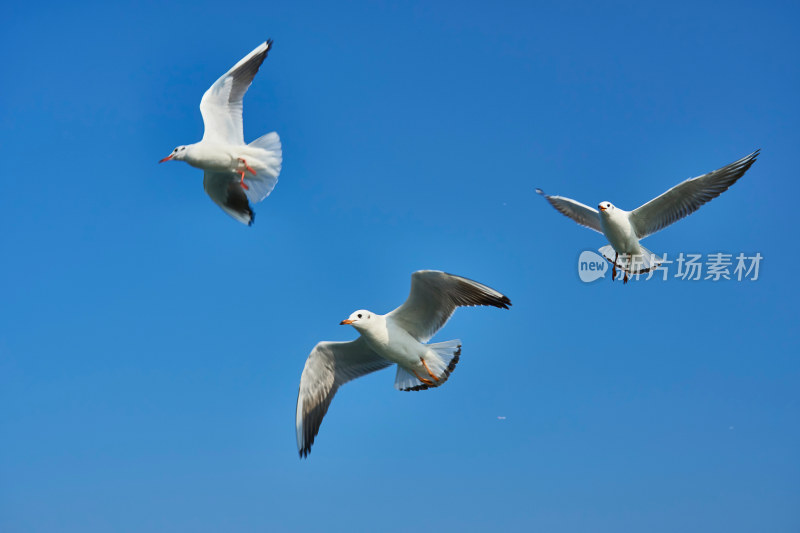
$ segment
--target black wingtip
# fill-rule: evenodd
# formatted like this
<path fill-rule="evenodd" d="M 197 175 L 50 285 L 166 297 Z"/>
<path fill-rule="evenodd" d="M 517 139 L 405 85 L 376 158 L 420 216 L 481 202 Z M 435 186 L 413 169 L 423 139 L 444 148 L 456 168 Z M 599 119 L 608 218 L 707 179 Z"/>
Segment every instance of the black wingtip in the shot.
<path fill-rule="evenodd" d="M 755 162 L 760 154 L 760 148 L 758 148 L 750 154 L 749 154 L 741 159 L 740 162 L 746 163 L 746 164 L 750 165 Z"/>
<path fill-rule="evenodd" d="M 481 305 L 491 306 L 502 309 L 509 309 L 512 305 L 510 299 L 506 296 L 501 294 L 499 297 L 491 295 L 488 300 L 480 304 Z"/>
<path fill-rule="evenodd" d="M 509 298 L 500 292 L 500 296 L 491 296 L 489 301 L 483 305 L 489 305 L 493 306 L 497 308 L 508 309 L 512 304 Z"/>
<path fill-rule="evenodd" d="M 757 160 L 757 159 L 760 154 L 760 148 L 743 158 L 735 163 L 741 165 L 742 173 L 743 175 Z"/>
<path fill-rule="evenodd" d="M 311 447 L 313 444 L 313 438 L 311 441 L 304 444 L 303 448 L 298 450 L 300 459 L 304 459 L 308 457 L 309 453 L 310 453 Z"/>

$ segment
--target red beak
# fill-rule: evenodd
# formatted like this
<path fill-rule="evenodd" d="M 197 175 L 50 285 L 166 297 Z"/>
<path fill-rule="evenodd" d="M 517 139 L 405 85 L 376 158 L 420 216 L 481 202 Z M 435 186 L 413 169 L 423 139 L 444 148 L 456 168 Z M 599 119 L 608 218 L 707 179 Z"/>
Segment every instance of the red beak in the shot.
<path fill-rule="evenodd" d="M 159 163 L 162 163 L 171 159 L 172 159 L 172 155 L 170 155 L 160 160 Z"/>
<path fill-rule="evenodd" d="M 353 322 L 352 320 L 348 319 L 347 319 L 340 322 L 340 325 L 345 325 L 352 324 Z"/>

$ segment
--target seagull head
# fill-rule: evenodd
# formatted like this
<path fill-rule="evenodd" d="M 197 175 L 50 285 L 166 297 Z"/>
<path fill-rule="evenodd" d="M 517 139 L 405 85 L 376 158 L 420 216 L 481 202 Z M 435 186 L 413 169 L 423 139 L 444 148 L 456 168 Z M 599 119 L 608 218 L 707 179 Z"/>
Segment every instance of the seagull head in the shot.
<path fill-rule="evenodd" d="M 160 160 L 159 163 L 162 163 L 166 161 L 173 160 L 182 160 L 186 157 L 187 151 L 187 146 L 179 146 L 174 149 L 170 155 Z"/>
<path fill-rule="evenodd" d="M 373 313 L 367 310 L 359 310 L 352 313 L 347 319 L 340 322 L 340 325 L 351 325 L 357 329 L 365 329 L 370 325 L 374 315 Z"/>
<path fill-rule="evenodd" d="M 604 201 L 599 204 L 598 209 L 602 212 L 608 212 L 608 213 L 612 212 L 615 208 L 615 206 L 609 202 L 608 201 Z"/>

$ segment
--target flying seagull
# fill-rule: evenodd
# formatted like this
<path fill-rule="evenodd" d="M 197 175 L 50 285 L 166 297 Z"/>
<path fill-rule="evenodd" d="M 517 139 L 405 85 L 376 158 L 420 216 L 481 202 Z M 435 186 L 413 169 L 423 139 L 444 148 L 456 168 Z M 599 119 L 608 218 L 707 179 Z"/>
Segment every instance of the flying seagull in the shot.
<path fill-rule="evenodd" d="M 203 139 L 195 144 L 176 147 L 171 154 L 160 161 L 179 160 L 204 170 L 204 189 L 214 202 L 233 218 L 247 225 L 252 225 L 255 216 L 249 202 L 257 203 L 268 196 L 276 185 L 282 162 L 282 154 L 280 138 L 276 132 L 269 133 L 248 144 L 244 143 L 242 119 L 243 97 L 263 61 L 272 47 L 272 40 L 267 40 L 242 59 L 207 90 L 201 99 L 200 108 L 205 128 Z"/>
<path fill-rule="evenodd" d="M 598 207 L 599 211 L 567 197 L 546 195 L 541 189 L 536 189 L 537 193 L 544 196 L 555 209 L 582 225 L 604 234 L 610 243 L 598 250 L 613 265 L 612 280 L 616 278 L 616 269 L 618 265 L 624 272 L 624 284 L 628 279 L 628 273 L 644 273 L 659 265 L 663 260 L 641 245 L 640 240 L 666 227 L 697 210 L 701 206 L 719 195 L 741 178 L 754 162 L 759 154 L 757 150 L 747 156 L 715 171 L 684 181 L 652 200 L 630 212 L 619 208 L 607 201 L 601 202 Z"/>
<path fill-rule="evenodd" d="M 384 316 L 367 310 L 357 310 L 339 324 L 351 325 L 360 333 L 360 337 L 350 342 L 320 342 L 311 351 L 301 376 L 296 412 L 296 436 L 300 458 L 308 456 L 324 416 L 338 388 L 346 382 L 397 363 L 397 370 L 394 387 L 403 391 L 417 391 L 440 386 L 446 382 L 458 363 L 461 352 L 461 340 L 454 340 L 432 344 L 426 343 L 448 320 L 458 306 L 491 306 L 508 309 L 512 302 L 506 296 L 478 282 L 439 271 L 428 270 L 413 272 L 410 294 L 401 306 Z"/>

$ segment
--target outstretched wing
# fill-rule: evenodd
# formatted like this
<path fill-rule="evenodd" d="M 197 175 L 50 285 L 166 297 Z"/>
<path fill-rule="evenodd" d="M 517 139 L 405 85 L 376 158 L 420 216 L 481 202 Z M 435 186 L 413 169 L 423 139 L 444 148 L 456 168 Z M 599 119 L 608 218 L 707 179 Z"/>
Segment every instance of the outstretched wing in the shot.
<path fill-rule="evenodd" d="M 360 376 L 382 369 L 393 364 L 375 353 L 367 344 L 363 337 L 350 342 L 320 342 L 312 350 L 307 360 L 301 377 L 296 410 L 296 434 L 298 450 L 301 457 L 306 457 L 309 453 L 322 421 L 338 388 L 345 383 Z"/>
<path fill-rule="evenodd" d="M 747 156 L 722 168 L 694 178 L 688 179 L 659 196 L 636 209 L 630 213 L 630 221 L 639 239 L 643 238 L 658 231 L 684 217 L 696 211 L 702 205 L 718 196 L 741 178 L 754 162 L 761 151 L 757 150 Z"/>
<path fill-rule="evenodd" d="M 536 192 L 541 195 L 558 211 L 572 219 L 579 224 L 599 232 L 603 233 L 600 221 L 599 213 L 597 210 L 571 199 L 560 196 L 551 196 L 547 195 L 540 189 L 536 189 Z"/>
<path fill-rule="evenodd" d="M 240 145 L 244 144 L 242 118 L 243 96 L 251 84 L 254 77 L 272 45 L 272 41 L 268 40 L 252 51 L 212 85 L 203 95 L 200 105 L 200 110 L 203 118 L 205 129 L 203 140 L 225 144 Z"/>
<path fill-rule="evenodd" d="M 458 306 L 491 306 L 508 309 L 511 303 L 508 297 L 489 287 L 469 279 L 439 271 L 427 270 L 413 273 L 410 293 L 406 301 L 399 307 L 389 313 L 387 317 L 397 322 L 407 331 L 421 342 L 427 342 L 446 322 Z"/>
<path fill-rule="evenodd" d="M 252 225 L 254 218 L 254 213 L 251 208 L 246 194 L 244 190 L 241 186 L 239 176 L 232 172 L 221 172 L 205 171 L 203 185 L 206 192 L 210 198 L 228 214 L 236 220 L 248 225 Z"/>

